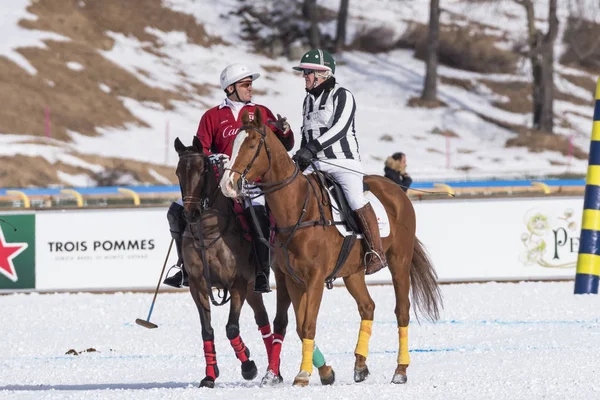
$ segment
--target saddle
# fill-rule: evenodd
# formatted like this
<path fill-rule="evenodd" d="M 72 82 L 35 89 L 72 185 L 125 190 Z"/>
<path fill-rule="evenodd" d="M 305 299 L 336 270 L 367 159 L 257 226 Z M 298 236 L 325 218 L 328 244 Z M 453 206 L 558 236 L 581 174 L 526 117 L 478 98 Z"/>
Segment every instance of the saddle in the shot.
<path fill-rule="evenodd" d="M 362 233 L 354 212 L 350 207 L 342 187 L 335 177 L 327 172 L 319 171 L 318 176 L 322 176 L 323 180 L 322 183 L 325 188 L 327 188 L 334 200 L 331 204 L 332 209 L 338 211 L 344 224 L 348 230 L 360 234 Z M 363 191 L 369 191 L 369 186 L 363 181 Z"/>

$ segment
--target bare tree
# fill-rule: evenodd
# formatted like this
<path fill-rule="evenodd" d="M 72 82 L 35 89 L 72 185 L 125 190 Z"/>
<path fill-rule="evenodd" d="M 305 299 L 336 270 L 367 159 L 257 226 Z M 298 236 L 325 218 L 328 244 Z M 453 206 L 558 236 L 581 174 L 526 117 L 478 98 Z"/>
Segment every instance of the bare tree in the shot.
<path fill-rule="evenodd" d="M 600 41 L 598 37 L 598 28 L 600 25 L 600 2 L 597 4 L 591 0 L 569 0 L 569 20 L 565 34 L 565 40 L 568 44 L 573 56 L 578 64 L 582 66 L 590 66 L 594 68 L 600 67 Z"/>
<path fill-rule="evenodd" d="M 421 97 L 422 100 L 427 101 L 436 101 L 437 97 L 437 77 L 438 55 L 440 7 L 440 0 L 430 0 L 430 14 L 428 34 L 426 61 L 426 71 L 423 91 Z"/>
<path fill-rule="evenodd" d="M 527 27 L 528 43 L 529 47 L 528 56 L 531 62 L 533 83 L 532 87 L 533 107 L 533 125 L 534 129 L 547 133 L 553 133 L 554 69 L 554 45 L 558 32 L 559 22 L 557 16 L 557 0 L 549 0 L 548 30 L 545 34 L 535 27 L 535 13 L 533 0 L 514 0 L 525 8 L 527 17 Z"/>
<path fill-rule="evenodd" d="M 336 36 L 334 47 L 334 52 L 342 50 L 345 45 L 346 33 L 346 27 L 348 15 L 349 0 L 341 0 L 340 7 L 338 14 Z"/>
<path fill-rule="evenodd" d="M 316 0 L 304 0 L 302 9 L 304 18 L 308 20 L 310 24 L 309 33 L 309 37 L 310 45 L 314 48 L 320 48 L 320 33 L 318 25 L 317 15 L 316 10 Z"/>

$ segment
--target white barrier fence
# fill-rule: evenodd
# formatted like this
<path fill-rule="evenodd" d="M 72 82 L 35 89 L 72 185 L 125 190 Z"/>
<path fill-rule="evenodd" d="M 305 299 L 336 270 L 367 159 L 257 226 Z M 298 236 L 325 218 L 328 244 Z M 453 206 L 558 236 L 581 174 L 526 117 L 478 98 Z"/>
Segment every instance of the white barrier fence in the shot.
<path fill-rule="evenodd" d="M 149 290 L 155 289 L 171 238 L 166 217 L 167 208 L 140 208 L 142 209 L 68 210 L 0 213 L 7 224 L 0 223 L 0 291 L 29 290 L 51 291 L 56 290 Z M 417 236 L 428 250 L 441 282 L 466 281 L 558 279 L 574 279 L 577 258 L 583 202 L 582 198 L 562 197 L 523 199 L 443 200 L 414 203 L 417 219 Z M 366 278 L 369 283 L 391 283 L 389 271 L 384 270 Z M 176 262 L 176 252 L 172 249 L 168 266 Z"/>

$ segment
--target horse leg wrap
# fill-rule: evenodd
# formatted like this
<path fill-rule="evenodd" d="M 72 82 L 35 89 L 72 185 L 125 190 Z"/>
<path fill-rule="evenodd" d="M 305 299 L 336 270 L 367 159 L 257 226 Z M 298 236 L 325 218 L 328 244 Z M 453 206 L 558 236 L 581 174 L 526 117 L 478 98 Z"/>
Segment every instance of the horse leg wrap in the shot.
<path fill-rule="evenodd" d="M 270 362 L 272 356 L 273 348 L 273 335 L 271 331 L 271 327 L 270 325 L 266 325 L 258 328 L 261 333 L 267 354 L 269 362 Z"/>
<path fill-rule="evenodd" d="M 399 348 L 397 364 L 401 365 L 410 365 L 410 359 L 408 345 L 408 326 L 404 327 L 398 327 L 399 339 Z"/>
<path fill-rule="evenodd" d="M 302 339 L 302 356 L 301 371 L 306 371 L 310 375 L 312 372 L 312 363 L 314 348 L 314 340 L 308 339 Z"/>
<path fill-rule="evenodd" d="M 247 349 L 244 343 L 239 335 L 232 339 L 231 338 L 230 343 L 235 352 L 237 358 L 242 362 L 248 361 L 249 359 Z"/>
<path fill-rule="evenodd" d="M 361 320 L 360 329 L 357 344 L 355 350 L 355 354 L 363 356 L 367 359 L 368 355 L 369 342 L 372 332 L 372 326 L 373 320 Z"/>
<path fill-rule="evenodd" d="M 314 349 L 313 356 L 312 360 L 314 367 L 319 368 L 325 365 L 325 359 L 323 355 L 319 349 L 315 344 Z"/>
<path fill-rule="evenodd" d="M 214 380 L 217 378 L 218 374 L 216 355 L 215 347 L 214 345 L 214 341 L 204 341 L 204 352 L 206 363 L 206 375 Z"/>
<path fill-rule="evenodd" d="M 269 370 L 273 372 L 276 376 L 280 374 L 279 368 L 280 364 L 280 357 L 284 336 L 276 333 L 272 334 L 272 350 L 271 357 L 269 360 Z"/>

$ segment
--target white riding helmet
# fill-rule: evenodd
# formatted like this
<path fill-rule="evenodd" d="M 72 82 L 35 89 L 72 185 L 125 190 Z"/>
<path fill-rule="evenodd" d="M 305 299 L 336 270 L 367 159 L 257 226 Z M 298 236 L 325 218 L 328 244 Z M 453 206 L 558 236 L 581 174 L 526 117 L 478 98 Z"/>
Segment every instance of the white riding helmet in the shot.
<path fill-rule="evenodd" d="M 252 71 L 246 66 L 242 64 L 236 63 L 228 66 L 223 70 L 220 76 L 220 83 L 222 90 L 226 90 L 227 87 L 242 79 L 246 77 L 251 77 L 253 81 L 257 79 L 260 75 L 260 74 Z"/>

